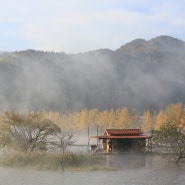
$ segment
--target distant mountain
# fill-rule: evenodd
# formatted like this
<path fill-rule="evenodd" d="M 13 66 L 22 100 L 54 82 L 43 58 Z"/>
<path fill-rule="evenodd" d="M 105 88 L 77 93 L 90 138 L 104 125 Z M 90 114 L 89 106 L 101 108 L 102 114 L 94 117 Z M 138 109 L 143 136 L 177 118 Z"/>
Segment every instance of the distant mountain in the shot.
<path fill-rule="evenodd" d="M 167 36 L 160 36 L 147 41 L 143 39 L 137 39 L 120 47 L 120 48 L 114 51 L 109 49 L 100 49 L 83 53 L 75 54 L 58 53 L 29 50 L 17 52 L 0 52 L 0 109 L 13 108 L 31 110 L 47 110 L 60 111 L 79 110 L 83 108 L 96 108 L 101 109 L 116 108 L 126 106 L 131 109 L 134 109 L 140 112 L 147 109 L 159 109 L 164 107 L 168 104 L 181 101 L 185 104 L 185 42 L 175 38 Z"/>

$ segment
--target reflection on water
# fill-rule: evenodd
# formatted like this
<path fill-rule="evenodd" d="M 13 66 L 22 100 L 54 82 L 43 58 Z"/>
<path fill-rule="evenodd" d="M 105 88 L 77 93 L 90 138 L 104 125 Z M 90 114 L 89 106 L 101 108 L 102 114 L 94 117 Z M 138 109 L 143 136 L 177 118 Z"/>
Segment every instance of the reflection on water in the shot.
<path fill-rule="evenodd" d="M 0 168 L 0 185 L 62 185 L 99 185 L 184 185 L 185 181 L 185 165 L 181 163 L 178 167 L 174 164 L 169 164 L 161 161 L 160 157 L 156 157 L 146 156 L 148 157 L 140 156 L 124 156 L 124 158 L 118 155 L 111 156 L 107 156 L 107 163 L 112 163 L 112 160 L 117 160 L 117 164 L 118 164 L 122 167 L 121 170 L 114 172 L 103 171 L 87 172 L 46 172 L 26 170 L 21 170 L 4 168 Z"/>
<path fill-rule="evenodd" d="M 147 157 L 144 155 L 125 154 L 116 153 L 112 155 L 107 155 L 106 158 L 106 165 L 109 166 L 115 166 L 119 168 L 120 169 L 126 169 L 137 168 L 146 167 L 147 164 L 148 166 L 148 164 L 150 160 L 149 161 L 149 156 Z"/>

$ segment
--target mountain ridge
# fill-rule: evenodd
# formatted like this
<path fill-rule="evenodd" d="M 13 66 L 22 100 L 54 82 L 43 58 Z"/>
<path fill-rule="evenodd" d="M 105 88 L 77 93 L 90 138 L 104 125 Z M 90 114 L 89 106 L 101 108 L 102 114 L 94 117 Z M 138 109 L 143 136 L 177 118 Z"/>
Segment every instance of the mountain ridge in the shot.
<path fill-rule="evenodd" d="M 185 104 L 185 89 L 184 85 L 185 77 L 185 42 L 176 38 L 168 36 L 160 36 L 147 41 L 143 39 L 136 39 L 126 44 L 115 50 L 105 49 L 101 49 L 75 54 L 68 54 L 61 52 L 38 51 L 31 49 L 23 51 L 9 52 L 1 52 L 0 57 L 0 109 L 14 108 L 22 110 L 50 110 L 63 112 L 71 110 L 79 110 L 83 108 L 96 108 L 101 109 L 117 108 L 125 106 L 131 109 L 141 112 L 146 109 L 160 109 L 168 104 L 181 101 Z"/>

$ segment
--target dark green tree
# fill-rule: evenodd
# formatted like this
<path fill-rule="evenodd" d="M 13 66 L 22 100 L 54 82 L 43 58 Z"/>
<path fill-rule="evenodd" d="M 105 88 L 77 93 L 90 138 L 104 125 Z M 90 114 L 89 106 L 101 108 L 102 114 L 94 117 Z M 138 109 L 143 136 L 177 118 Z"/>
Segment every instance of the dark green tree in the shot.
<path fill-rule="evenodd" d="M 185 135 L 184 131 L 179 128 L 174 122 L 168 122 L 163 124 L 162 124 L 158 130 L 154 131 L 153 138 L 154 143 L 159 145 L 157 146 L 159 146 L 161 150 L 165 150 L 173 154 L 175 154 L 176 163 L 179 163 L 180 159 L 185 158 L 184 154 L 185 152 Z"/>

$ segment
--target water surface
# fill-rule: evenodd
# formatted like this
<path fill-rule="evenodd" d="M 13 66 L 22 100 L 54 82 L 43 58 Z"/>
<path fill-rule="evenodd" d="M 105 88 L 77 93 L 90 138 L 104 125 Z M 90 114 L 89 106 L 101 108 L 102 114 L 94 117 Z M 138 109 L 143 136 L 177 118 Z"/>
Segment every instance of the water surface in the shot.
<path fill-rule="evenodd" d="M 157 158 L 156 159 L 146 158 L 145 162 L 143 167 L 143 162 L 139 163 L 134 163 L 137 165 L 130 165 L 129 162 L 124 164 L 120 170 L 116 171 L 104 171 L 82 172 L 63 172 L 59 171 L 55 172 L 51 172 L 27 170 L 22 170 L 6 168 L 0 168 L 0 185 L 185 185 L 185 165 L 181 163 L 178 167 L 174 164 L 167 164 L 163 162 Z"/>

